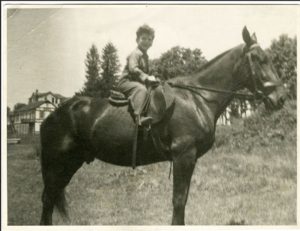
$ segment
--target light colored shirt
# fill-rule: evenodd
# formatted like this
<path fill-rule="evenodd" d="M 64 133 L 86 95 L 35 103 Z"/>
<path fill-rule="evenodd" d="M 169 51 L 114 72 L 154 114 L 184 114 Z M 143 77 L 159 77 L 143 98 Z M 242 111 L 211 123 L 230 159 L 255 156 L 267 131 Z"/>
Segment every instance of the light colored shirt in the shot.
<path fill-rule="evenodd" d="M 142 51 L 138 46 L 127 58 L 127 62 L 122 74 L 119 78 L 118 81 L 119 81 L 124 78 L 128 78 L 132 81 L 138 81 L 144 83 L 146 79 L 149 75 L 149 59 L 147 53 Z"/>

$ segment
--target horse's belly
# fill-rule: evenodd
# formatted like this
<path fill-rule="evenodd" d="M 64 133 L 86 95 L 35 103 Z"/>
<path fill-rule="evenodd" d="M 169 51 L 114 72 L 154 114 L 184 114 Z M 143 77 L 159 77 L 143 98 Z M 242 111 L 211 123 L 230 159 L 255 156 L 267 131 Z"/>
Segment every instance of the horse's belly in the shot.
<path fill-rule="evenodd" d="M 109 107 L 96 121 L 93 127 L 92 142 L 93 146 L 96 151 L 96 158 L 104 161 L 110 163 L 123 166 L 132 166 L 132 155 L 135 125 L 133 119 L 127 110 L 127 107 Z M 149 164 L 152 162 L 157 161 L 157 154 L 150 141 L 150 138 L 147 142 L 143 142 L 140 138 L 138 143 L 137 158 L 137 165 Z"/>

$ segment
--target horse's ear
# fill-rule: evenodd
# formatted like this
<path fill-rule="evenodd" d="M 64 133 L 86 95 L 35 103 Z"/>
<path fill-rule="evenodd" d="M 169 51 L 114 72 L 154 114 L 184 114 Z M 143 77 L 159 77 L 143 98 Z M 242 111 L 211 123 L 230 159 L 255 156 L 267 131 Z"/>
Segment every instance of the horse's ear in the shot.
<path fill-rule="evenodd" d="M 251 40 L 256 43 L 257 43 L 257 38 L 255 33 L 253 33 L 251 37 Z"/>
<path fill-rule="evenodd" d="M 246 26 L 244 26 L 242 33 L 243 39 L 247 46 L 251 46 L 252 40 L 249 32 Z"/>

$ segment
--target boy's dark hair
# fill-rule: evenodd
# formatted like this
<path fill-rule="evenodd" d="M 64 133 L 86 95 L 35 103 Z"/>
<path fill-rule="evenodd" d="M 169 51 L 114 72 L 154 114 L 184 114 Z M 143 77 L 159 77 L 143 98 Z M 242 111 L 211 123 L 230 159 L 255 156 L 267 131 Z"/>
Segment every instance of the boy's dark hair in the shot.
<path fill-rule="evenodd" d="M 154 29 L 145 24 L 141 26 L 140 26 L 137 31 L 136 33 L 137 39 L 143 34 L 145 33 L 153 37 L 153 38 L 155 37 L 155 33 Z"/>

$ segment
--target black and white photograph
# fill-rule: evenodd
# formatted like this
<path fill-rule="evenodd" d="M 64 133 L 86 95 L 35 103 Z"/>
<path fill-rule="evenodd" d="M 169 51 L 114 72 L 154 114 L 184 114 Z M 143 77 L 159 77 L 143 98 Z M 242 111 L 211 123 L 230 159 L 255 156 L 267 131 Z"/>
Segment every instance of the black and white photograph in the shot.
<path fill-rule="evenodd" d="M 203 226 L 248 226 L 297 227 L 297 30 L 299 26 L 299 6 L 297 2 L 281 4 L 273 2 L 265 4 L 238 3 L 234 4 L 190 2 L 69 2 L 25 3 L 2 1 L 2 72 L 1 76 L 2 108 L 1 170 L 2 226 L 3 230 L 33 226 L 37 230 L 43 230 L 48 225 L 68 227 L 80 226 L 82 231 L 89 227 L 128 226 L 127 230 L 134 226 L 193 226 L 194 230 Z"/>

